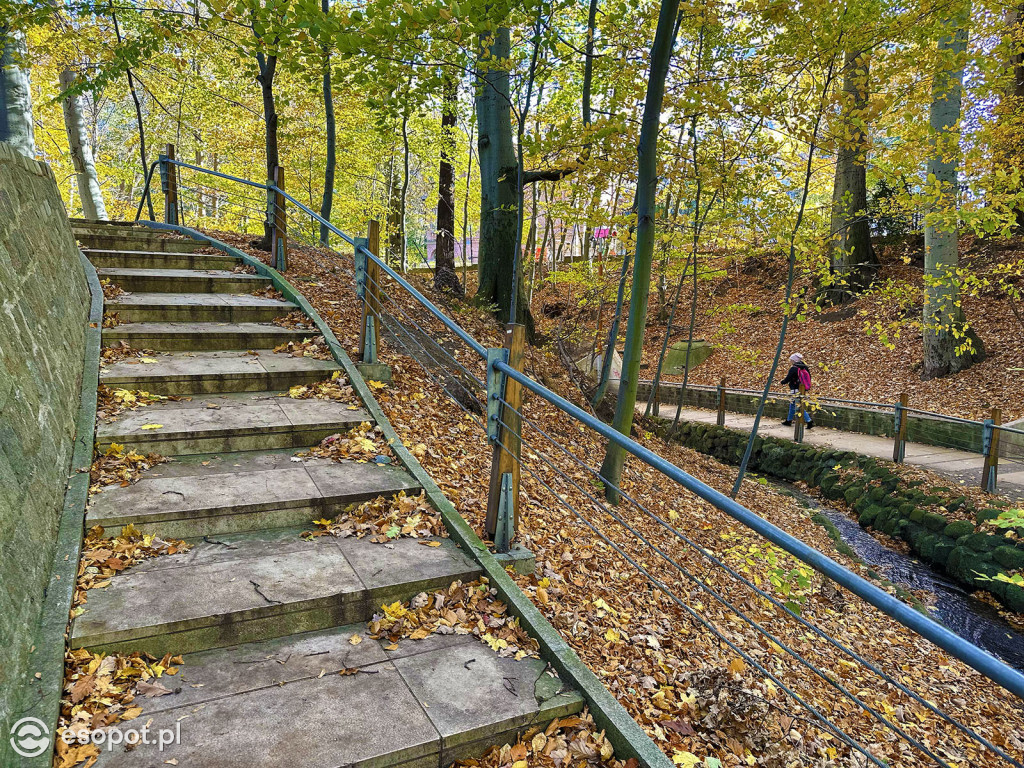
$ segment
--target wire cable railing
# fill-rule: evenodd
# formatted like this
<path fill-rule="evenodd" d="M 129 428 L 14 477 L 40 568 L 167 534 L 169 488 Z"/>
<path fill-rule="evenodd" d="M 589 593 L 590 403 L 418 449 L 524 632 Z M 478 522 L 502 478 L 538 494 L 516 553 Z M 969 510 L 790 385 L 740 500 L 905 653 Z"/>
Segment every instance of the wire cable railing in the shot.
<path fill-rule="evenodd" d="M 489 441 L 510 458 L 528 480 L 551 497 L 671 603 L 680 621 L 687 621 L 742 659 L 751 670 L 780 689 L 810 724 L 835 741 L 858 764 L 886 765 L 891 762 L 878 753 L 873 726 L 888 735 L 879 739 L 905 744 L 927 763 L 952 768 L 961 763 L 942 742 L 954 734 L 965 737 L 987 756 L 981 764 L 1024 765 L 1006 744 L 950 713 L 929 686 L 929 670 L 914 674 L 884 658 L 874 659 L 857 647 L 857 632 L 847 637 L 822 627 L 814 611 L 803 612 L 729 563 L 728 552 L 719 552 L 670 521 L 622 483 L 613 485 L 573 449 L 581 450 L 568 433 L 561 441 L 536 415 L 541 407 L 596 440 L 618 444 L 638 462 L 688 496 L 698 499 L 797 563 L 812 569 L 901 626 L 966 664 L 1019 699 L 1024 696 L 1024 675 L 639 443 L 623 435 L 509 364 L 509 357 L 481 344 L 361 240 L 349 236 L 283 190 L 218 173 L 217 177 L 275 193 L 292 205 L 285 217 L 294 239 L 318 246 L 320 224 L 354 248 L 355 265 L 352 271 L 363 306 L 370 307 L 397 353 L 414 360 L 437 391 L 452 400 Z M 879 703 L 874 685 L 920 709 L 942 726 L 927 737 Z M 614 489 L 624 502 L 617 506 L 601 498 L 601 492 L 573 477 L 570 467 L 578 467 L 601 487 Z M 855 731 L 834 718 L 832 702 L 842 700 L 862 716 Z M 525 391 L 534 408 L 508 398 L 507 384 L 513 382 Z M 357 267 L 360 255 L 377 268 L 379 277 Z M 510 450 L 497 434 L 511 435 L 524 450 Z M 893 408 L 889 405 L 828 398 L 832 401 Z M 830 695 L 811 689 L 808 679 L 813 677 Z M 207 170 L 185 163 L 168 161 L 201 174 Z M 854 686 L 843 665 L 858 669 Z M 991 425 L 994 430 L 1024 434 L 1024 430 Z M 769 646 L 779 649 L 769 662 L 763 650 Z M 734 623 L 746 628 L 742 636 L 731 628 Z M 192 184 L 187 193 L 194 196 L 201 187 Z"/>

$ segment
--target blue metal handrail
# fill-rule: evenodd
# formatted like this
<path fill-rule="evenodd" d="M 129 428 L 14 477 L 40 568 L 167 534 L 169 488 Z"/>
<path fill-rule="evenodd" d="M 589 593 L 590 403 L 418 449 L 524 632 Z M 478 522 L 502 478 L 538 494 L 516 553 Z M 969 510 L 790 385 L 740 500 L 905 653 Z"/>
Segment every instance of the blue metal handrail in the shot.
<path fill-rule="evenodd" d="M 733 499 L 707 485 L 681 469 L 505 363 L 499 360 L 493 363 L 496 369 L 576 420 L 620 446 L 628 452 L 810 566 L 846 588 L 903 625 L 909 628 L 1019 697 L 1024 698 L 1024 675 L 925 616 L 806 544 L 747 509 Z"/>

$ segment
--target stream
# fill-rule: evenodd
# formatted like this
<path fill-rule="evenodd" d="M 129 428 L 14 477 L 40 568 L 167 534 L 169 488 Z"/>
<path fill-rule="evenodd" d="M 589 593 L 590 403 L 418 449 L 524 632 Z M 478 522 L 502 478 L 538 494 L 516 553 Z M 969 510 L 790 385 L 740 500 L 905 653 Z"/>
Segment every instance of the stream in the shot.
<path fill-rule="evenodd" d="M 809 507 L 825 516 L 838 530 L 843 541 L 852 548 L 860 559 L 871 566 L 887 580 L 905 589 L 926 592 L 931 596 L 929 614 L 951 631 L 1001 659 L 1014 668 L 1024 671 L 1024 635 L 1001 616 L 995 608 L 973 597 L 957 583 L 910 556 L 888 548 L 844 513 L 827 507 L 788 484 L 779 484 Z"/>

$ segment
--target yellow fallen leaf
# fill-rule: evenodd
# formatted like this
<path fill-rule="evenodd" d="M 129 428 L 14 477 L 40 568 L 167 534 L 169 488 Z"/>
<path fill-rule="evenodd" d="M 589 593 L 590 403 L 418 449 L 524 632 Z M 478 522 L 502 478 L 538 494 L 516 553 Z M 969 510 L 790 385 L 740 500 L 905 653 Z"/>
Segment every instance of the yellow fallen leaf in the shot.
<path fill-rule="evenodd" d="M 151 423 L 151 424 L 142 425 L 140 429 L 147 430 L 154 430 L 158 429 L 163 428 L 162 424 Z"/>
<path fill-rule="evenodd" d="M 430 541 L 422 542 L 421 540 L 420 544 L 430 547 L 441 547 L 441 541 Z"/>
<path fill-rule="evenodd" d="M 157 363 L 158 361 L 157 359 L 149 357 L 142 357 L 141 359 L 140 357 L 140 362 L 150 364 Z"/>
<path fill-rule="evenodd" d="M 362 642 L 362 637 L 357 634 L 350 637 L 349 643 L 353 645 L 357 645 Z"/>
<path fill-rule="evenodd" d="M 742 674 L 746 669 L 746 665 L 742 659 L 738 658 L 733 660 L 732 660 L 728 666 L 729 672 L 736 674 Z"/>
<path fill-rule="evenodd" d="M 673 756 L 672 760 L 676 765 L 683 766 L 683 768 L 692 768 L 702 762 L 695 754 L 685 751 L 676 751 Z"/>

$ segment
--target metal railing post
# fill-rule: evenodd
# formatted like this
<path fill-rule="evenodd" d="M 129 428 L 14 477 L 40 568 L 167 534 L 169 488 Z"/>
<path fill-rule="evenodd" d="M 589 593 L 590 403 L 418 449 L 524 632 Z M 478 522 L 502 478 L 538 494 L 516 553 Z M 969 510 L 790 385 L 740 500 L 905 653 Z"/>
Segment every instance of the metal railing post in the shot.
<path fill-rule="evenodd" d="M 500 553 L 507 553 L 518 529 L 519 519 L 522 388 L 521 384 L 497 372 L 494 365 L 499 359 L 517 372 L 522 371 L 525 343 L 525 325 L 507 324 L 505 334 L 505 344 L 502 350 L 488 350 L 488 433 L 492 438 L 493 447 L 485 531 Z"/>
<path fill-rule="evenodd" d="M 900 400 L 894 405 L 894 415 L 895 421 L 893 459 L 894 463 L 903 463 L 905 457 L 907 424 L 909 416 L 907 410 L 909 403 L 909 393 L 903 392 L 900 396 Z"/>
<path fill-rule="evenodd" d="M 380 272 L 378 263 L 362 252 L 357 243 L 356 252 L 356 271 L 357 283 L 360 287 L 360 295 L 363 299 L 363 308 L 360 332 L 360 349 L 363 363 L 375 365 L 378 361 L 378 342 L 380 307 L 380 297 L 379 290 Z M 375 254 L 379 251 L 379 221 L 370 220 L 368 226 L 368 234 L 366 239 L 362 241 L 369 252 Z"/>
<path fill-rule="evenodd" d="M 723 375 L 717 388 L 717 415 L 716 424 L 721 427 L 725 425 L 725 397 L 726 393 L 725 384 L 725 378 Z"/>
<path fill-rule="evenodd" d="M 164 194 L 164 223 L 178 225 L 177 168 L 173 161 L 175 160 L 175 144 L 167 143 L 165 153 L 159 156 L 162 190 Z"/>
<path fill-rule="evenodd" d="M 983 431 L 982 444 L 984 459 L 981 483 L 981 489 L 989 493 L 995 493 L 997 486 L 999 439 L 999 431 L 996 427 L 1001 424 L 1001 408 L 993 408 L 989 419 L 983 420 Z"/>
<path fill-rule="evenodd" d="M 285 174 L 283 168 L 275 165 L 272 181 L 275 188 L 273 192 L 273 208 L 271 250 L 273 256 L 275 267 L 279 272 L 284 272 L 287 268 L 287 223 L 284 192 L 285 186 Z"/>

